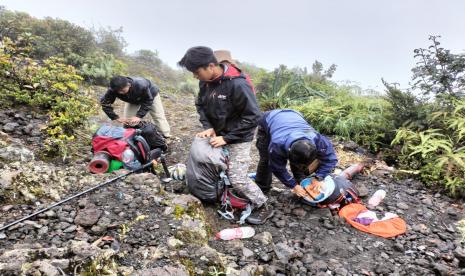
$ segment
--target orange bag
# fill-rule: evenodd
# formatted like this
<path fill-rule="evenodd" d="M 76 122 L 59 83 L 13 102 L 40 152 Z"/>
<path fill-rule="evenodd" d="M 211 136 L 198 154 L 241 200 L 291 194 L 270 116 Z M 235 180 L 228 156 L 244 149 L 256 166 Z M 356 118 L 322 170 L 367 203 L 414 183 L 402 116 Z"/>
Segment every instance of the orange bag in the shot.
<path fill-rule="evenodd" d="M 386 238 L 394 237 L 406 233 L 406 222 L 399 217 L 392 218 L 387 220 L 374 222 L 368 225 L 364 225 L 352 220 L 361 212 L 368 209 L 363 205 L 358 203 L 352 203 L 343 207 L 339 212 L 339 216 L 343 217 L 346 221 L 354 227 L 364 232 L 379 236 Z"/>

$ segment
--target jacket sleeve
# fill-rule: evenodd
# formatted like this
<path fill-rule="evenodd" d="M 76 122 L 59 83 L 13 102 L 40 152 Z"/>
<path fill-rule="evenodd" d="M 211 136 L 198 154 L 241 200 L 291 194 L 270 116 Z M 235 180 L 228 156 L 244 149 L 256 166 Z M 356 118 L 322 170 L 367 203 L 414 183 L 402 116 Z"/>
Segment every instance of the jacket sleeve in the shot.
<path fill-rule="evenodd" d="M 119 118 L 119 117 L 114 111 L 112 104 L 115 102 L 116 98 L 115 92 L 114 92 L 110 89 L 109 88 L 105 94 L 104 94 L 100 100 L 100 103 L 102 107 L 102 109 L 105 113 L 111 120 L 115 120 Z"/>
<path fill-rule="evenodd" d="M 142 118 L 147 114 L 151 107 L 153 103 L 154 99 L 154 92 L 158 92 L 158 87 L 154 86 L 148 80 L 144 80 L 147 82 L 143 83 L 139 83 L 143 96 L 142 101 L 140 104 L 140 107 L 136 114 L 136 117 Z"/>
<path fill-rule="evenodd" d="M 272 172 L 283 184 L 292 189 L 297 185 L 296 181 L 289 173 L 286 167 L 287 163 L 287 157 L 284 157 L 279 154 L 275 152 L 271 152 L 270 155 L 270 165 Z"/>
<path fill-rule="evenodd" d="M 202 102 L 204 93 L 204 89 L 202 89 L 202 84 L 200 84 L 200 90 L 195 102 L 196 110 L 200 117 L 199 120 L 201 123 L 204 129 L 208 129 L 213 128 L 208 119 L 206 115 L 205 108 Z"/>
<path fill-rule="evenodd" d="M 253 91 L 252 90 L 251 86 L 247 84 L 246 80 L 241 81 L 234 82 L 234 88 L 233 92 L 231 96 L 231 100 L 234 108 L 237 112 L 241 114 L 239 123 L 225 135 L 223 137 L 226 143 L 232 143 L 238 140 L 242 139 L 243 135 L 248 133 L 252 130 L 257 127 L 261 114 Z"/>
<path fill-rule="evenodd" d="M 318 157 L 320 164 L 316 172 L 315 173 L 317 177 L 323 178 L 330 174 L 337 165 L 338 161 L 334 148 L 330 140 L 326 137 L 322 135 L 319 135 L 320 137 L 318 144 Z"/>

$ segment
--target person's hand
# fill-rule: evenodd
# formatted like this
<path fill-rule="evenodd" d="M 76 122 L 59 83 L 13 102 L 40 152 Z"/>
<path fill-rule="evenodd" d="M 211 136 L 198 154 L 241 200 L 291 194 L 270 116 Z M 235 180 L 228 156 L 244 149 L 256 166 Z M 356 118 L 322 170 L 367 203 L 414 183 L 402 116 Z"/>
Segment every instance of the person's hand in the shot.
<path fill-rule="evenodd" d="M 196 137 L 204 138 L 207 137 L 215 137 L 216 135 L 216 134 L 213 128 L 212 128 L 205 130 L 196 134 Z"/>
<path fill-rule="evenodd" d="M 140 122 L 141 120 L 142 119 L 136 116 L 129 118 L 127 122 L 127 124 L 131 125 L 132 126 L 138 125 Z"/>
<path fill-rule="evenodd" d="M 113 121 L 115 121 L 122 124 L 126 124 L 127 123 L 127 119 L 123 118 L 119 118 L 115 120 Z"/>
<path fill-rule="evenodd" d="M 219 137 L 212 137 L 210 140 L 210 145 L 211 145 L 216 148 L 216 147 L 220 147 L 227 144 L 223 137 L 221 136 L 217 136 Z"/>
<path fill-rule="evenodd" d="M 312 180 L 311 186 L 316 187 L 321 187 L 322 185 L 322 184 L 319 177 L 314 177 Z"/>
<path fill-rule="evenodd" d="M 307 193 L 301 185 L 296 185 L 292 190 L 293 193 L 300 197 L 304 197 L 307 196 Z"/>

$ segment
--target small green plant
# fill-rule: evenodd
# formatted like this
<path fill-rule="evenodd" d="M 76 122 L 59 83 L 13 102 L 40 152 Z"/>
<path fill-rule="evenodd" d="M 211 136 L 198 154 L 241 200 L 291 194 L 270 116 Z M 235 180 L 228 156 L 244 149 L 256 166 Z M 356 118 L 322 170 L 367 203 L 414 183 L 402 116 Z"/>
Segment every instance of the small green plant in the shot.
<path fill-rule="evenodd" d="M 125 224 L 122 224 L 120 227 L 119 234 L 118 232 L 119 238 L 119 239 L 122 243 L 124 241 L 127 235 L 130 231 L 133 225 L 140 221 L 141 221 L 147 218 L 149 216 L 143 215 L 139 215 L 133 220 Z"/>
<path fill-rule="evenodd" d="M 83 271 L 81 271 L 79 275 L 83 276 L 106 275 L 118 275 L 118 265 L 115 259 L 116 258 L 111 255 L 102 254 L 98 256 L 92 259 L 92 260 L 89 264 L 84 267 Z"/>
<path fill-rule="evenodd" d="M 174 216 L 176 219 L 180 219 L 182 216 L 182 215 L 186 213 L 186 211 L 181 205 L 177 204 L 176 203 L 174 210 Z"/>
<path fill-rule="evenodd" d="M 210 267 L 210 271 L 208 273 L 209 276 L 223 276 L 227 274 L 222 270 L 217 268 L 218 267 L 212 266 L 214 267 Z"/>
<path fill-rule="evenodd" d="M 462 237 L 462 242 L 465 242 L 465 219 L 463 219 L 459 221 L 458 224 L 458 228 L 461 233 Z"/>

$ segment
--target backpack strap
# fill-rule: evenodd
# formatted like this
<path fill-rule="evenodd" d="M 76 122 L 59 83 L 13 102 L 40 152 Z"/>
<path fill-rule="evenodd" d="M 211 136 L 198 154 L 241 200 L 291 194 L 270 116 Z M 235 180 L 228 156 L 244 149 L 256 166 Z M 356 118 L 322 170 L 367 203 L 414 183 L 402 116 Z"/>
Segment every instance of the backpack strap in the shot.
<path fill-rule="evenodd" d="M 231 221 L 235 219 L 234 214 L 234 209 L 232 206 L 230 199 L 228 195 L 228 187 L 229 186 L 225 185 L 223 193 L 221 196 L 221 205 L 219 210 L 217 210 L 218 214 L 227 220 L 229 220 Z"/>
<path fill-rule="evenodd" d="M 150 147 L 145 139 L 140 135 L 135 135 L 134 138 L 135 142 L 136 141 L 138 148 L 140 151 L 140 155 L 142 159 L 144 164 L 150 161 Z"/>
<path fill-rule="evenodd" d="M 135 145 L 133 141 L 130 140 L 132 139 L 126 138 L 125 137 L 125 141 L 129 146 L 130 148 L 134 153 L 137 160 L 142 160 L 141 155 L 139 148 Z"/>
<path fill-rule="evenodd" d="M 247 218 L 251 215 L 252 209 L 252 205 L 249 203 L 248 202 L 246 209 L 245 209 L 241 212 L 241 216 L 239 221 L 237 222 L 240 224 L 244 224 L 246 219 Z"/>

